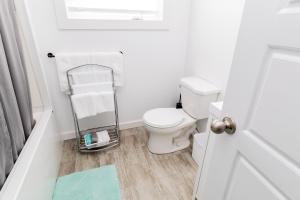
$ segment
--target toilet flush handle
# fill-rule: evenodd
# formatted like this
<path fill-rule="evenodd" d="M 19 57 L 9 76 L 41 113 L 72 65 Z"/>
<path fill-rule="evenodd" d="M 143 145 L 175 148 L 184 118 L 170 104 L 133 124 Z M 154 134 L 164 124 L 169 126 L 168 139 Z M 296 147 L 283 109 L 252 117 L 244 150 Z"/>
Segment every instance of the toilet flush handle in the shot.
<path fill-rule="evenodd" d="M 221 133 L 226 132 L 228 134 L 234 134 L 236 130 L 236 124 L 232 119 L 228 117 L 224 117 L 222 121 L 218 120 L 214 120 L 211 124 L 211 131 L 212 131 L 216 134 L 223 134 Z"/>

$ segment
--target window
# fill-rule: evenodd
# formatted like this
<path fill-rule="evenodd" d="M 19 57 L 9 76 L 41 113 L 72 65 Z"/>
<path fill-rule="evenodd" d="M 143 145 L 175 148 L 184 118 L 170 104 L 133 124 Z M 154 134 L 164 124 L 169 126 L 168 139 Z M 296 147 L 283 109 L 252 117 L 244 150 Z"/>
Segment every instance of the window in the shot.
<path fill-rule="evenodd" d="M 163 0 L 66 0 L 66 4 L 67 14 L 68 18 L 75 19 L 91 19 L 114 20 L 163 20 Z"/>
<path fill-rule="evenodd" d="M 167 29 L 168 11 L 167 13 L 168 2 L 174 0 L 54 0 L 55 2 L 56 14 L 59 27 L 63 29 Z"/>

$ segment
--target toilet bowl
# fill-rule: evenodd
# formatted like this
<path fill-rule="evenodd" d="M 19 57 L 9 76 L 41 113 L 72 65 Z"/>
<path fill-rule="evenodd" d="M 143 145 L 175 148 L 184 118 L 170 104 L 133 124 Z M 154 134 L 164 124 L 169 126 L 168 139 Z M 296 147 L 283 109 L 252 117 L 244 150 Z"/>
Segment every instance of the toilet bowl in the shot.
<path fill-rule="evenodd" d="M 197 120 L 205 119 L 208 118 L 209 112 L 209 104 L 217 100 L 220 90 L 208 81 L 198 77 L 186 77 L 181 79 L 180 84 L 180 89 L 182 100 L 182 109 L 168 108 L 158 108 L 146 112 L 143 117 L 144 126 L 149 133 L 148 148 L 152 153 L 161 154 L 169 153 L 187 148 L 190 144 L 189 136 L 195 131 Z"/>
<path fill-rule="evenodd" d="M 157 154 L 162 154 L 169 153 L 187 148 L 190 144 L 189 138 L 196 128 L 196 120 L 190 116 L 181 109 L 169 108 L 158 108 L 146 112 L 143 117 L 144 125 L 146 129 L 149 133 L 148 147 L 151 152 Z"/>

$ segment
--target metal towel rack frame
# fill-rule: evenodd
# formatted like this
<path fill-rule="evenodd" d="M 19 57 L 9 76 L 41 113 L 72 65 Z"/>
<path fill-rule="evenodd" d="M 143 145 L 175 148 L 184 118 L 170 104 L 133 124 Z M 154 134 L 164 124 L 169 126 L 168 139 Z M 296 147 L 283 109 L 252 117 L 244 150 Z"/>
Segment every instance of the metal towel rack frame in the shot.
<path fill-rule="evenodd" d="M 50 58 L 55 58 L 55 55 L 53 53 L 49 52 L 48 54 L 47 52 L 47 57 Z M 124 54 L 123 51 L 118 51 L 122 54 Z"/>

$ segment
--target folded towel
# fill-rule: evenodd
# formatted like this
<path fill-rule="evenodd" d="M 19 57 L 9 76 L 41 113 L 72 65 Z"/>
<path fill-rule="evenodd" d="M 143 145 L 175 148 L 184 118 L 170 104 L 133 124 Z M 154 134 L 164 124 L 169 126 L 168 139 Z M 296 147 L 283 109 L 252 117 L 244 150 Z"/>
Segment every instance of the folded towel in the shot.
<path fill-rule="evenodd" d="M 103 113 L 104 112 L 109 112 L 114 111 L 114 93 L 112 92 L 104 92 L 98 93 L 94 92 L 90 92 L 88 93 L 76 94 L 71 96 L 71 100 L 73 105 L 73 107 L 78 119 L 80 119 L 92 116 Z"/>
<path fill-rule="evenodd" d="M 98 140 L 98 142 L 96 143 L 103 145 L 108 144 L 110 140 L 110 137 L 107 130 L 103 130 L 105 131 L 97 132 L 96 133 Z"/>
<path fill-rule="evenodd" d="M 93 141 L 92 140 L 92 134 L 89 132 L 85 134 L 84 137 L 85 144 L 86 146 L 91 145 Z"/>
<path fill-rule="evenodd" d="M 78 71 L 70 73 L 72 80 L 72 84 L 82 84 L 98 82 L 112 82 L 112 75 L 110 70 L 101 70 L 93 68 L 87 68 L 89 69 L 85 69 L 85 71 Z"/>
<path fill-rule="evenodd" d="M 57 53 L 55 57 L 56 59 L 58 75 L 60 83 L 61 91 L 65 92 L 68 91 L 68 82 L 66 74 L 67 71 L 73 68 L 81 65 L 90 64 L 96 64 L 110 67 L 113 69 L 114 73 L 114 77 L 116 86 L 122 86 L 124 81 L 123 80 L 124 75 L 123 68 L 123 54 L 122 54 L 118 52 L 95 52 L 93 53 Z"/>
<path fill-rule="evenodd" d="M 110 137 L 107 130 L 103 130 L 105 131 L 102 131 L 94 133 L 87 132 L 84 136 L 85 145 L 88 146 L 94 145 L 97 144 L 98 146 L 102 146 L 108 144 L 110 140 Z"/>
<path fill-rule="evenodd" d="M 107 130 L 103 130 L 105 131 L 102 131 L 90 134 L 92 135 L 91 138 L 92 136 L 92 141 L 93 145 L 95 143 L 106 143 L 110 141 L 110 137 Z"/>
<path fill-rule="evenodd" d="M 112 82 L 99 83 L 97 82 L 95 83 L 90 83 L 84 84 L 72 85 L 73 94 L 80 94 L 94 92 L 98 93 L 105 92 L 113 92 L 112 83 Z"/>

